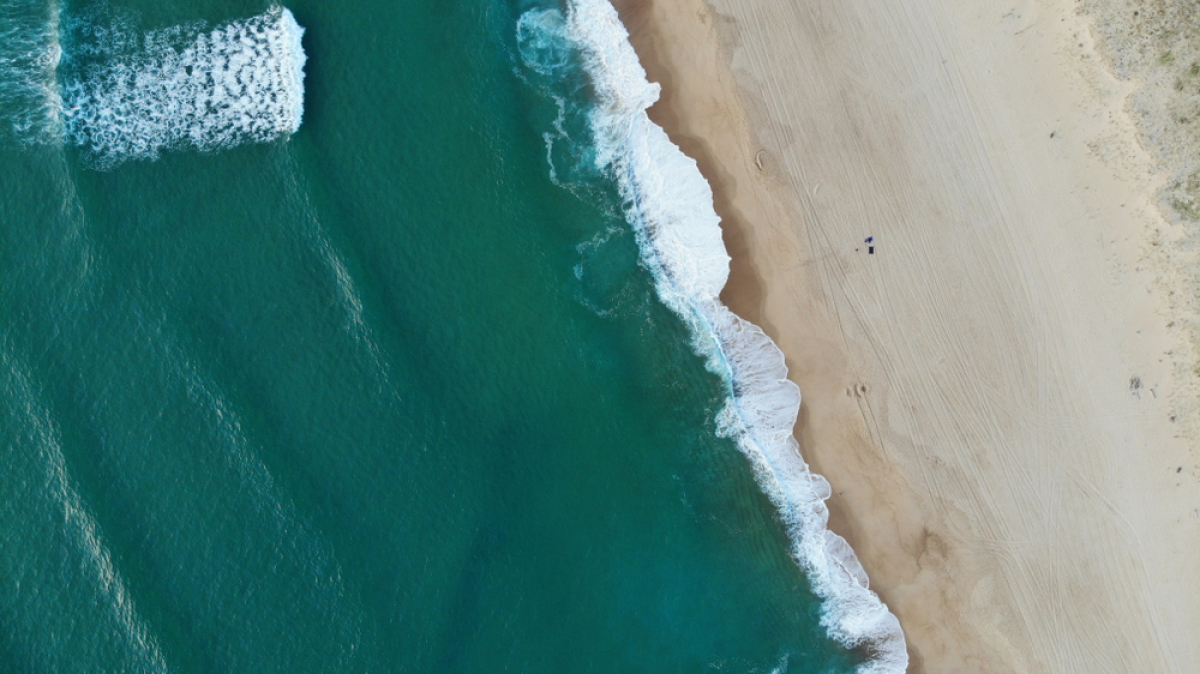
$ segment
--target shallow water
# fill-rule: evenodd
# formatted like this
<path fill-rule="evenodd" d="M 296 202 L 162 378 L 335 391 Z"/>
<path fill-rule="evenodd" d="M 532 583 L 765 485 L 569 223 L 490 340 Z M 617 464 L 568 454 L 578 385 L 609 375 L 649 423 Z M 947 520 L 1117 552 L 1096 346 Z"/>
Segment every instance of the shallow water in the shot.
<path fill-rule="evenodd" d="M 563 47 L 561 67 L 540 73 L 518 49 L 518 21 L 534 4 L 508 1 L 367 3 L 349 10 L 317 2 L 290 3 L 306 52 L 303 121 L 297 131 L 211 144 L 175 141 L 116 160 L 64 131 L 62 82 L 84 81 L 65 64 L 104 58 L 70 22 L 89 21 L 144 38 L 123 46 L 128 63 L 143 64 L 145 35 L 179 26 L 180 45 L 223 25 L 240 25 L 272 9 L 266 2 L 42 3 L 0 0 L 0 30 L 30 39 L 9 45 L 0 101 L 0 462 L 0 670 L 14 672 L 646 671 L 845 672 L 861 659 L 827 637 L 812 585 L 792 556 L 792 540 L 735 441 L 717 434 L 728 385 L 693 349 L 693 329 L 661 301 L 615 174 L 594 169 L 596 145 L 586 122 L 592 86 L 574 48 Z M 59 61 L 23 57 L 58 45 Z"/>

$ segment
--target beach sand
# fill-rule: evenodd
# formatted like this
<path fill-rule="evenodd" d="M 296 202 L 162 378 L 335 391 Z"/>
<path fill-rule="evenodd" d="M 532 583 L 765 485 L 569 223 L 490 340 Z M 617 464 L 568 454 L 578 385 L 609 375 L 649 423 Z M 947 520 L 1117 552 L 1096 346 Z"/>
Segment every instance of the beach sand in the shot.
<path fill-rule="evenodd" d="M 1163 181 L 1125 104 L 1137 84 L 1114 79 L 1094 45 L 1087 18 L 1070 1 L 953 3 L 947 0 L 901 0 L 891 3 L 754 0 L 618 0 L 617 5 L 648 73 L 665 91 L 651 113 L 712 182 L 733 264 L 725 301 L 776 339 L 804 396 L 797 432 L 806 461 L 833 484 L 831 528 L 847 538 L 907 635 L 912 672 L 1200 672 L 1200 456 L 1197 445 L 1195 318 L 1178 299 L 1190 291 L 1185 227 L 1163 216 L 1155 196 Z"/>

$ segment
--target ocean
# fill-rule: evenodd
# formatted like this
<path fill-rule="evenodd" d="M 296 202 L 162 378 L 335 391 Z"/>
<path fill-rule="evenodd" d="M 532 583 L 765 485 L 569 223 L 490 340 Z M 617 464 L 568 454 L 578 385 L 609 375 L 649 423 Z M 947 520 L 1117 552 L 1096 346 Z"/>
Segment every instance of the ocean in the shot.
<path fill-rule="evenodd" d="M 800 398 L 770 340 L 719 304 L 729 266 L 707 182 L 643 112 L 655 99 L 608 1 L 422 0 L 355 4 L 216 0 L 0 1 L 0 617 L 0 672 L 523 672 L 901 672 L 904 640 L 843 541 L 825 530 L 825 481 L 808 473 L 790 435 Z"/>

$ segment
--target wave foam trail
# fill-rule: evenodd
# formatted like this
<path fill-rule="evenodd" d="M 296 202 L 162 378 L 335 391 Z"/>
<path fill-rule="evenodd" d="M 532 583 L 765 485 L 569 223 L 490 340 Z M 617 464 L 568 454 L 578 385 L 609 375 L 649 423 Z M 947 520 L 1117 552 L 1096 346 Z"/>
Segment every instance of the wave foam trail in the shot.
<path fill-rule="evenodd" d="M 15 612 L 12 603 L 0 602 L 7 618 L 23 617 L 6 624 L 6 628 L 33 629 L 31 652 L 46 665 L 45 671 L 61 671 L 61 658 L 78 649 L 86 650 L 99 671 L 118 671 L 103 665 L 119 658 L 122 671 L 167 674 L 171 671 L 149 623 L 145 620 L 102 535 L 101 529 L 76 487 L 61 447 L 58 425 L 45 405 L 25 363 L 4 345 L 0 347 L 0 388 L 16 402 L 0 418 L 13 426 L 15 442 L 4 449 L 20 468 L 14 470 L 10 460 L 4 464 L 13 476 L 21 476 L 28 465 L 40 466 L 40 479 L 21 479 L 21 505 L 30 508 L 19 524 L 6 530 L 6 544 L 37 546 L 38 551 L 6 560 L 0 571 L 8 571 L 6 600 L 17 599 Z M 102 635 L 99 641 L 89 640 L 88 634 Z M 42 595 L 31 601 L 30 595 Z"/>
<path fill-rule="evenodd" d="M 61 55 L 58 33 L 59 17 L 57 3 L 49 3 L 44 0 L 0 0 L 0 136 L 10 134 L 21 141 L 42 140 L 58 140 L 60 101 L 56 73 Z"/>
<path fill-rule="evenodd" d="M 65 139 L 83 147 L 102 168 L 130 159 L 154 159 L 163 150 L 190 146 L 202 150 L 222 149 L 246 142 L 268 142 L 295 132 L 300 126 L 303 110 L 305 52 L 300 42 L 303 31 L 287 8 L 276 7 L 258 16 L 219 26 L 205 33 L 185 26 L 150 32 L 139 36 L 87 26 L 79 50 L 91 60 L 62 85 L 62 122 Z"/>
<path fill-rule="evenodd" d="M 815 592 L 823 599 L 822 624 L 832 637 L 847 648 L 863 648 L 871 657 L 858 670 L 860 674 L 902 673 L 907 667 L 906 643 L 899 622 L 869 587 L 866 574 L 846 541 L 827 529 L 829 484 L 804 463 L 792 431 L 800 406 L 800 389 L 788 379 L 783 353 L 759 328 L 732 313 L 719 299 L 730 270 L 710 187 L 696 166 L 647 115 L 646 111 L 658 98 L 659 86 L 648 81 L 616 12 L 608 0 L 571 0 L 561 29 L 580 52 L 592 84 L 595 105 L 590 118 L 597 168 L 612 173 L 626 202 L 627 214 L 636 231 L 643 258 L 654 275 L 660 298 L 692 327 L 694 349 L 708 359 L 708 367 L 727 381 L 731 394 L 718 418 L 720 433 L 733 439 L 752 464 L 759 483 L 778 508 L 791 537 L 793 555 L 811 579 Z M 540 15 L 535 24 L 556 30 L 558 23 Z"/>

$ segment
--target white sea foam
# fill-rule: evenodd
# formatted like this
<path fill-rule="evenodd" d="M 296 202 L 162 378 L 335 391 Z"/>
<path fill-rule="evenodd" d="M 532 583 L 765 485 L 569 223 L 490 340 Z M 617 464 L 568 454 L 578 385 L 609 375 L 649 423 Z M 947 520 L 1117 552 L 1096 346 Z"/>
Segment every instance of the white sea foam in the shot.
<path fill-rule="evenodd" d="M 129 159 L 155 159 L 163 149 L 190 147 L 211 151 L 247 142 L 267 142 L 297 131 L 303 115 L 305 53 L 300 42 L 303 31 L 288 9 L 277 7 L 258 16 L 226 24 L 205 32 L 183 26 L 131 36 L 127 30 L 90 30 L 79 48 L 94 60 L 62 84 L 62 125 L 65 138 L 83 147 L 100 166 L 110 166 Z"/>
<path fill-rule="evenodd" d="M 645 113 L 659 96 L 659 85 L 648 82 L 622 24 L 608 0 L 571 0 L 563 20 L 545 15 L 544 10 L 527 25 L 562 31 L 579 51 L 591 81 L 595 103 L 590 118 L 597 168 L 612 173 L 626 201 L 627 214 L 637 233 L 643 258 L 654 274 L 660 298 L 691 326 L 695 348 L 730 386 L 730 396 L 718 417 L 719 432 L 733 439 L 752 464 L 760 484 L 778 508 L 791 537 L 793 554 L 810 578 L 823 603 L 822 623 L 838 643 L 867 651 L 871 658 L 859 668 L 860 674 L 899 673 L 907 668 L 907 654 L 901 625 L 869 587 L 866 574 L 846 541 L 827 529 L 829 484 L 807 468 L 792 432 L 801 401 L 799 388 L 787 378 L 783 354 L 759 328 L 734 314 L 718 300 L 729 274 L 729 258 L 724 246 L 710 186 L 695 165 Z M 554 44 L 545 39 L 530 44 Z"/>

